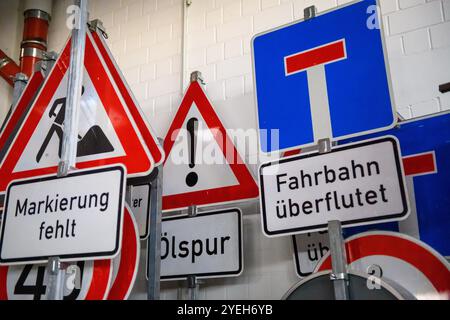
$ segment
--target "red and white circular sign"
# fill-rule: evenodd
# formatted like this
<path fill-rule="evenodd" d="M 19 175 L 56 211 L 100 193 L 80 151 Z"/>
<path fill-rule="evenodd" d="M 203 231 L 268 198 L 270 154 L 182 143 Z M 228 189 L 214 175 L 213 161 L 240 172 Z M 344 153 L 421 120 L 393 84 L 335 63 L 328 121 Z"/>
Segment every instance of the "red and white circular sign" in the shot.
<path fill-rule="evenodd" d="M 66 270 L 64 290 L 64 300 L 101 300 L 106 298 L 111 284 L 112 272 L 112 260 L 96 260 L 94 261 L 87 261 L 71 262 Z M 46 268 L 46 264 L 30 264 L 26 265 L 0 266 L 0 300 L 44 300 L 48 282 Z"/>
<path fill-rule="evenodd" d="M 127 204 L 124 211 L 123 228 L 121 251 L 113 260 L 113 283 L 107 298 L 109 300 L 123 300 L 127 299 L 133 287 L 136 277 L 138 269 L 140 252 L 140 245 L 139 232 L 136 221 Z"/>
<path fill-rule="evenodd" d="M 412 237 L 399 233 L 384 231 L 363 232 L 345 240 L 349 269 L 367 273 L 383 279 L 387 279 L 397 283 L 412 294 L 418 299 L 450 299 L 450 265 L 445 258 L 428 245 Z M 332 269 L 330 253 L 327 253 L 319 262 L 314 272 Z"/>

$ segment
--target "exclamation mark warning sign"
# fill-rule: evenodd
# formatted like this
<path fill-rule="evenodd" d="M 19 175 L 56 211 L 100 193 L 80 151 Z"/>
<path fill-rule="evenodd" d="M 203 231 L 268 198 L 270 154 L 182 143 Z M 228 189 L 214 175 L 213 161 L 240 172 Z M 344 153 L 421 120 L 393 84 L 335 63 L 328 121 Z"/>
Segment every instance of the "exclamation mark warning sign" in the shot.
<path fill-rule="evenodd" d="M 188 138 L 189 148 L 188 146 L 189 152 L 189 168 L 194 169 L 195 165 L 196 155 L 197 137 L 198 133 L 198 119 L 193 117 L 188 120 L 187 125 Z M 194 171 L 190 171 L 186 177 L 186 183 L 190 188 L 196 185 L 198 181 L 198 174 Z"/>
<path fill-rule="evenodd" d="M 253 198 L 257 197 L 259 193 L 257 185 L 247 166 L 242 159 L 228 134 L 198 82 L 192 82 L 188 89 L 169 129 L 164 140 L 164 149 L 166 156 L 166 160 L 164 164 L 163 185 L 163 210 L 167 211 L 194 205 L 202 205 L 222 203 Z"/>

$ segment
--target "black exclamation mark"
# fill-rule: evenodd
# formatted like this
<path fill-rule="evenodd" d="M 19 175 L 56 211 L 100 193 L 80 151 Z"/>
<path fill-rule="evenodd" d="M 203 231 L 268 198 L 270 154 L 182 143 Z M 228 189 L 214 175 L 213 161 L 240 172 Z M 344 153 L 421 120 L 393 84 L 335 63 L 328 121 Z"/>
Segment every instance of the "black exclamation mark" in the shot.
<path fill-rule="evenodd" d="M 188 139 L 189 151 L 189 168 L 192 168 L 191 169 L 195 167 L 195 160 L 196 142 L 197 138 L 198 120 L 197 118 L 190 118 L 187 123 L 187 128 L 189 135 Z M 190 187 L 191 187 L 195 186 L 198 181 L 198 177 L 197 173 L 193 172 L 190 172 L 186 177 L 186 184 Z"/>

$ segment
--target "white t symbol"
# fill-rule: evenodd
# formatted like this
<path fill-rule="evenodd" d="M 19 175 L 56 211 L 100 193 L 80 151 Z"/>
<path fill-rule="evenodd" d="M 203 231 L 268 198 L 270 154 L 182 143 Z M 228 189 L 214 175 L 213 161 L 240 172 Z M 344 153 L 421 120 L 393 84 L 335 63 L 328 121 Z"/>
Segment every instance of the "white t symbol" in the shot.
<path fill-rule="evenodd" d="M 347 58 L 346 50 L 345 39 L 340 40 L 300 52 L 284 57 L 285 75 L 289 76 L 297 73 L 306 71 L 307 74 L 308 86 L 311 108 L 311 114 L 313 126 L 314 142 L 317 143 L 319 139 L 332 138 L 332 132 L 329 107 L 326 78 L 325 73 L 325 65 L 339 61 Z"/>

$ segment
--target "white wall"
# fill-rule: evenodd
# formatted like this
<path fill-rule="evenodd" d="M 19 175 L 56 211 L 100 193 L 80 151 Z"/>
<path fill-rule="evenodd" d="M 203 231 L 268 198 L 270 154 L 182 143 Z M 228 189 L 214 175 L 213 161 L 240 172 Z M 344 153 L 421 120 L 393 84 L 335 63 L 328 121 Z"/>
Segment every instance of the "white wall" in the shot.
<path fill-rule="evenodd" d="M 23 23 L 23 11 L 21 8 L 21 1 L 17 0 L 11 1 L 0 1 L 0 48 L 13 60 L 19 65 L 20 43 L 22 37 Z M 10 107 L 12 96 L 12 90 L 10 85 L 0 78 L 0 126 Z"/>
<path fill-rule="evenodd" d="M 201 70 L 207 83 L 206 90 L 224 124 L 229 128 L 254 128 L 256 124 L 251 69 L 250 38 L 256 33 L 303 17 L 303 9 L 315 3 L 319 12 L 347 2 L 343 0 L 193 0 L 187 12 L 187 60 L 186 77 L 192 70 Z M 108 43 L 151 124 L 159 136 L 164 137 L 181 99 L 181 60 L 182 0 L 90 0 L 90 18 L 99 18 L 103 21 L 109 35 Z M 438 85 L 450 81 L 450 0 L 381 0 L 396 103 L 399 112 L 407 118 L 450 108 L 450 94 L 443 95 L 438 92 Z M 267 239 L 261 234 L 260 219 L 255 204 L 247 208 L 244 222 L 245 270 L 241 277 L 206 281 L 199 293 L 202 298 L 262 299 L 267 298 L 278 299 L 296 280 L 290 238 Z M 59 51 L 70 33 L 65 27 L 65 9 L 72 1 L 54 1 L 53 18 L 50 29 L 49 46 L 51 50 Z M 168 298 L 177 298 L 176 284 L 164 284 L 163 297 Z M 143 273 L 133 297 L 144 298 Z M 6 35 L 2 32 L 0 36 L 0 44 L 3 50 Z M 4 88 L 2 84 L 0 95 L 5 98 Z"/>

